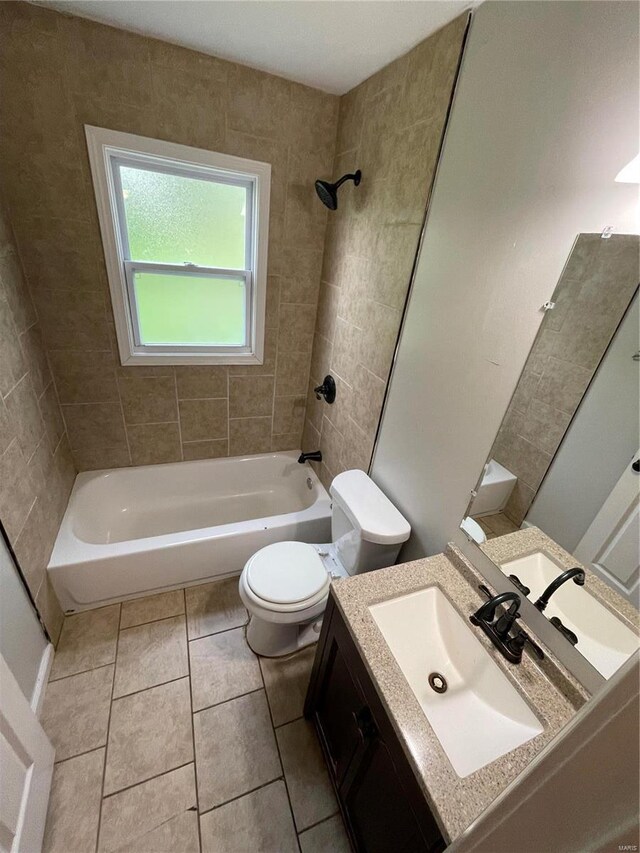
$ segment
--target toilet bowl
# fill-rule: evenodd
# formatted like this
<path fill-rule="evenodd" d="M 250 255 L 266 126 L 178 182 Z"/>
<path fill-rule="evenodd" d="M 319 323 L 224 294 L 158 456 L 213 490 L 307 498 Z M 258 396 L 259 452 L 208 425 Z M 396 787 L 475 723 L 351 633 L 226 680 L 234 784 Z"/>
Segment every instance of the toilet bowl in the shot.
<path fill-rule="evenodd" d="M 461 529 L 477 544 L 484 544 L 487 540 L 486 535 L 479 523 L 470 516 L 466 516 L 460 524 Z"/>
<path fill-rule="evenodd" d="M 247 631 L 247 643 L 259 655 L 273 657 L 289 654 L 317 640 L 332 580 L 394 564 L 402 544 L 410 535 L 410 526 L 401 514 L 363 471 L 355 470 L 342 473 L 335 478 L 330 488 L 332 499 L 332 543 L 314 545 L 293 541 L 271 544 L 259 550 L 247 562 L 239 579 L 239 594 L 250 615 Z"/>

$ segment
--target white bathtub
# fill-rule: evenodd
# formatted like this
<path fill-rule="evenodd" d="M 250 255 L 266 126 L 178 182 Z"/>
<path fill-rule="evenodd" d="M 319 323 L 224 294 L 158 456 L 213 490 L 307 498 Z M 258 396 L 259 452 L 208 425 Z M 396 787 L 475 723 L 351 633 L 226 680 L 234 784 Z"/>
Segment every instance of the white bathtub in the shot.
<path fill-rule="evenodd" d="M 330 542 L 331 499 L 309 465 L 297 463 L 297 453 L 289 452 L 242 457 L 174 463 L 82 473 L 77 476 L 47 570 L 64 612 L 82 610 L 129 598 L 240 573 L 247 559 L 258 549 L 270 543 L 289 539 L 313 543 Z"/>

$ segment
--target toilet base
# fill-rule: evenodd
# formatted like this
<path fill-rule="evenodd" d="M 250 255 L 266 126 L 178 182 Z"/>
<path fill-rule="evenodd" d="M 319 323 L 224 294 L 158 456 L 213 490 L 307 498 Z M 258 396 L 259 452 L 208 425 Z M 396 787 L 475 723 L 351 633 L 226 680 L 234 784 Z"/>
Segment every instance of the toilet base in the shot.
<path fill-rule="evenodd" d="M 246 637 L 248 645 L 256 654 L 266 657 L 278 657 L 291 654 L 317 641 L 319 637 L 322 623 L 322 614 L 309 623 L 301 624 L 295 623 L 287 624 L 268 622 L 252 614 L 246 630 Z"/>

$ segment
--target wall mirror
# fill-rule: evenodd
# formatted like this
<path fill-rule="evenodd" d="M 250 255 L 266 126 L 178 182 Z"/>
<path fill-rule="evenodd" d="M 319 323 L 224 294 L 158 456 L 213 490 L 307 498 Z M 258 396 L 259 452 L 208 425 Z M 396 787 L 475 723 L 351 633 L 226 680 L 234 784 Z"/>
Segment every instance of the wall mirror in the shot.
<path fill-rule="evenodd" d="M 639 415 L 640 406 L 639 297 L 640 238 L 636 235 L 580 233 L 570 249 L 564 269 L 550 301 L 544 306 L 545 314 L 486 463 L 475 488 L 461 527 L 511 582 L 557 630 L 558 636 L 575 647 L 601 676 L 608 679 L 638 647 L 640 488 Z"/>

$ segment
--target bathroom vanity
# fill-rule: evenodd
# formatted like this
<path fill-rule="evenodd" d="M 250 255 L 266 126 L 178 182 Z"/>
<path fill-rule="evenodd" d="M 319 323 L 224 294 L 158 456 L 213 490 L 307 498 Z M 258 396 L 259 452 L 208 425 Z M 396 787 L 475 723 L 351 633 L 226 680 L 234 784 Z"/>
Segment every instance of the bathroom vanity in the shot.
<path fill-rule="evenodd" d="M 324 617 L 324 629 L 308 695 L 306 712 L 314 721 L 345 820 L 357 849 L 371 851 L 408 850 L 442 851 L 446 845 L 434 815 L 407 762 L 397 735 L 355 642 L 332 595 Z"/>
<path fill-rule="evenodd" d="M 460 835 L 573 716 L 589 696 L 576 680 L 547 654 L 541 666 L 526 653 L 518 666 L 507 662 L 482 632 L 472 626 L 468 617 L 485 601 L 478 589 L 483 579 L 454 547 L 448 553 L 333 582 L 305 705 L 305 715 L 314 722 L 345 821 L 356 851 L 440 851 Z M 431 664 L 439 669 L 430 685 L 428 678 Z"/>

